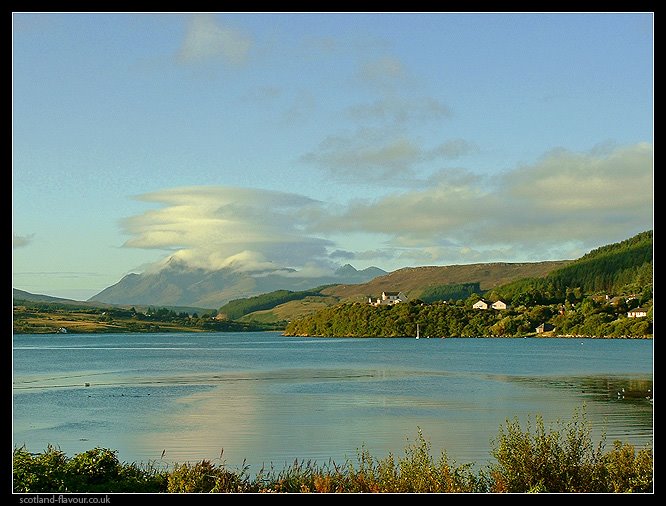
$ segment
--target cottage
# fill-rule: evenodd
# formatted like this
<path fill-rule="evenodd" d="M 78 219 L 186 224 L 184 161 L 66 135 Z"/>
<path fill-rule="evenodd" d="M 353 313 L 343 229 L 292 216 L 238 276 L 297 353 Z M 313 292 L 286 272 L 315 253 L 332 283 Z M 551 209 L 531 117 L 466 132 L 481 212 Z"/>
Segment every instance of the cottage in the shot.
<path fill-rule="evenodd" d="M 491 302 L 485 299 L 481 299 L 471 306 L 475 309 L 479 309 L 486 310 L 490 308 L 499 310 L 503 310 L 507 309 L 508 305 L 500 300 L 491 303 Z"/>
<path fill-rule="evenodd" d="M 490 306 L 494 309 L 501 310 L 506 310 L 508 306 L 506 303 L 500 300 L 496 301 Z"/>
<path fill-rule="evenodd" d="M 547 323 L 543 323 L 536 328 L 536 333 L 540 333 L 552 331 L 555 329 L 554 325 Z"/>
<path fill-rule="evenodd" d="M 401 291 L 397 292 L 393 291 L 388 292 L 383 290 L 381 297 L 376 299 L 374 302 L 372 298 L 369 298 L 369 304 L 376 306 L 385 305 L 393 305 L 401 302 L 405 302 L 407 299 L 406 295 Z"/>
<path fill-rule="evenodd" d="M 647 315 L 647 309 L 639 307 L 634 309 L 633 309 L 627 313 L 627 317 L 633 318 L 642 317 L 646 317 Z"/>

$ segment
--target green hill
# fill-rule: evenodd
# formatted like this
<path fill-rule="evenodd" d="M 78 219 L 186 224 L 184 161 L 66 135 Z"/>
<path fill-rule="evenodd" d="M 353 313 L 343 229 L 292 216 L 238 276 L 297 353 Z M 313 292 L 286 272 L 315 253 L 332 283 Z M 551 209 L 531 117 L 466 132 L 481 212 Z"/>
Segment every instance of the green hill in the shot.
<path fill-rule="evenodd" d="M 251 313 L 272 309 L 288 302 L 302 300 L 312 297 L 322 297 L 321 290 L 325 287 L 321 287 L 310 290 L 301 291 L 279 290 L 251 297 L 235 299 L 229 302 L 220 308 L 218 312 L 218 317 L 224 317 L 228 319 L 235 320 Z"/>
<path fill-rule="evenodd" d="M 275 305 L 266 304 L 250 313 L 247 308 L 258 298 L 243 299 L 233 303 L 244 307 L 242 319 L 246 321 L 276 322 L 292 320 L 344 302 L 366 302 L 369 297 L 376 298 L 384 291 L 402 291 L 411 299 L 420 299 L 426 301 L 457 299 L 466 298 L 472 293 L 479 293 L 512 281 L 529 277 L 542 277 L 556 269 L 567 265 L 570 260 L 527 263 L 488 263 L 442 266 L 408 267 L 377 277 L 366 283 L 352 284 L 336 284 L 300 292 L 292 292 L 287 302 L 277 302 L 279 295 L 276 291 Z M 234 312 L 236 305 L 229 308 L 223 306 L 218 313 L 226 313 L 228 309 Z"/>
<path fill-rule="evenodd" d="M 646 231 L 624 241 L 601 247 L 591 251 L 582 257 L 560 268 L 554 270 L 542 278 L 527 278 L 514 281 L 493 289 L 487 296 L 494 300 L 501 299 L 515 304 L 534 302 L 546 303 L 565 300 L 575 291 L 580 299 L 580 294 L 639 295 L 652 298 L 653 284 L 653 231 Z"/>

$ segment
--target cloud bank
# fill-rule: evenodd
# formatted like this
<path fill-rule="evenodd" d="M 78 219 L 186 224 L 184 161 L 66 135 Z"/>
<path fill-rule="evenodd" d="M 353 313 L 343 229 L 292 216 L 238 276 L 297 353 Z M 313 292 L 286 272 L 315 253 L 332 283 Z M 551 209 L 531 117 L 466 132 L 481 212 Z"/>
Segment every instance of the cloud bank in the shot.
<path fill-rule="evenodd" d="M 427 188 L 392 194 L 371 202 L 354 202 L 338 215 L 326 217 L 319 228 L 334 233 L 369 233 L 385 237 L 386 242 L 398 248 L 410 248 L 413 254 L 424 248 L 428 248 L 427 258 L 441 261 L 447 259 L 479 261 L 553 258 L 568 258 L 567 252 L 582 252 L 605 243 L 624 239 L 635 233 L 651 228 L 653 220 L 653 149 L 648 143 L 601 152 L 575 153 L 564 150 L 552 151 L 533 164 L 523 166 L 490 179 L 464 171 L 442 171 L 432 178 Z M 424 255 L 422 250 L 414 260 Z"/>
<path fill-rule="evenodd" d="M 645 143 L 631 146 L 597 149 L 584 154 L 556 149 L 535 162 L 490 178 L 465 170 L 443 170 L 431 177 L 418 188 L 391 193 L 371 201 L 351 201 L 343 206 L 335 206 L 300 195 L 255 189 L 219 187 L 194 187 L 169 189 L 141 196 L 140 200 L 160 204 L 159 208 L 125 220 L 122 227 L 131 237 L 125 244 L 129 247 L 166 249 L 174 256 L 196 266 L 212 269 L 226 267 L 247 270 L 287 267 L 319 272 L 337 262 L 356 261 L 389 269 L 417 265 L 446 265 L 464 263 L 504 261 L 533 261 L 575 258 L 598 246 L 622 240 L 653 227 L 653 148 Z"/>

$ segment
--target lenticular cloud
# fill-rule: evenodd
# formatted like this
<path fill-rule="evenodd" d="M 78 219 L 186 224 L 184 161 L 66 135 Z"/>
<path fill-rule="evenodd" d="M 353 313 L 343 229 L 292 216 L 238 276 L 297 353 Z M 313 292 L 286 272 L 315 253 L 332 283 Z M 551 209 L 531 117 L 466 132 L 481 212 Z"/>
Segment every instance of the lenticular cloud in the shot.
<path fill-rule="evenodd" d="M 320 202 L 298 195 L 264 190 L 222 187 L 185 187 L 164 190 L 139 196 L 140 201 L 159 203 L 160 207 L 124 220 L 122 224 L 125 232 L 132 236 L 124 245 L 128 247 L 162 249 L 172 252 L 171 256 L 182 260 L 193 266 L 211 269 L 230 267 L 239 270 L 249 270 L 303 266 L 318 258 L 325 258 L 330 241 L 306 234 L 309 216 L 319 214 Z"/>

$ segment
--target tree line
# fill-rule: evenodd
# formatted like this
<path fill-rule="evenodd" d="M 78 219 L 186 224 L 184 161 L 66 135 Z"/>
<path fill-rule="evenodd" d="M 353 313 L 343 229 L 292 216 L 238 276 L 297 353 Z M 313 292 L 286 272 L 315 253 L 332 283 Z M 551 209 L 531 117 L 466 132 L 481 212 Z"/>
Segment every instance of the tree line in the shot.
<path fill-rule="evenodd" d="M 539 305 L 503 310 L 484 310 L 471 308 L 473 298 L 455 303 L 438 302 L 427 304 L 420 300 L 397 304 L 376 307 L 362 303 L 350 303 L 324 309 L 315 314 L 289 322 L 285 330 L 286 335 L 326 336 L 335 337 L 411 337 L 416 335 L 416 328 L 418 323 L 421 337 L 524 337 L 534 335 L 537 327 L 547 322 L 554 326 L 554 335 L 571 336 L 646 338 L 652 336 L 652 308 L 645 318 L 628 318 L 621 307 L 588 299 L 576 306 L 563 309 L 563 305 Z"/>

